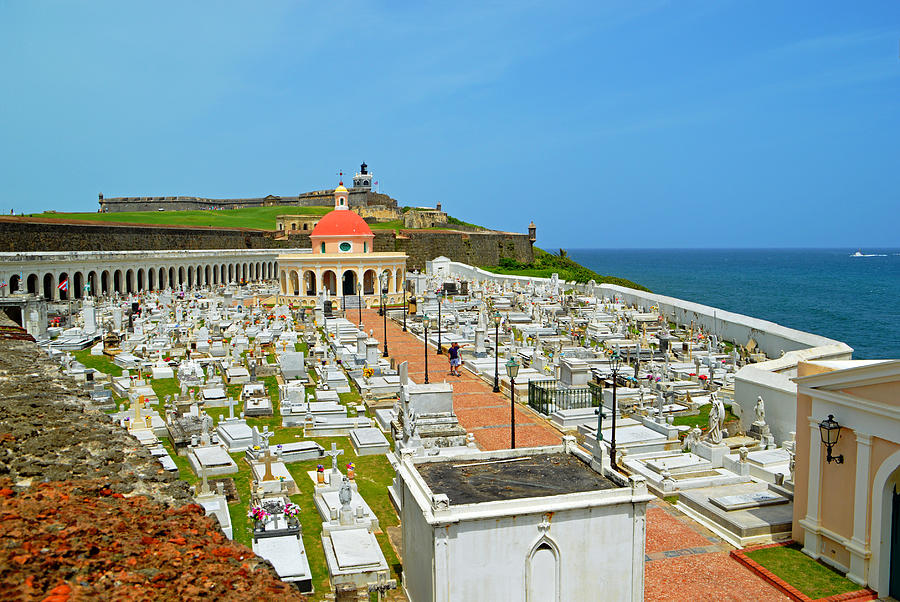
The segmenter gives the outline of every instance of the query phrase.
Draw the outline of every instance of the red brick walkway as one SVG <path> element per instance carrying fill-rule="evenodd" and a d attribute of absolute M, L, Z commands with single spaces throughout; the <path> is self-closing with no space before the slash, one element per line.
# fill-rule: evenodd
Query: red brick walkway
<path fill-rule="evenodd" d="M 645 601 L 674 602 L 700 600 L 778 602 L 791 599 L 731 557 L 729 553 L 733 548 L 702 527 L 682 515 L 665 501 L 657 499 L 648 505 L 645 569 Z"/>
<path fill-rule="evenodd" d="M 454 408 L 461 426 L 474 435 L 480 448 L 485 450 L 506 449 L 510 448 L 510 400 L 508 396 L 493 393 L 491 387 L 464 369 L 461 377 L 450 376 L 447 355 L 438 355 L 434 346 L 428 346 L 428 380 L 433 383 L 447 381 L 453 385 Z M 425 372 L 424 343 L 410 332 L 404 333 L 401 326 L 388 320 L 388 349 L 396 364 L 407 361 L 409 375 L 414 382 L 423 384 Z M 535 416 L 527 409 L 517 403 L 516 412 L 516 447 L 530 447 L 561 444 L 561 436 L 559 432 Z M 383 320 L 375 310 L 363 310 L 362 317 L 366 331 L 373 330 L 375 338 L 382 342 L 381 349 L 384 341 Z M 357 318 L 355 311 L 350 311 L 349 319 Z"/>

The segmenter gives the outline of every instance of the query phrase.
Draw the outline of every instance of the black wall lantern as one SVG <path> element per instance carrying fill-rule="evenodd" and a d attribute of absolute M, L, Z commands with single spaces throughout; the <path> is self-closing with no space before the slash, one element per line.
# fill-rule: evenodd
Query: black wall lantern
<path fill-rule="evenodd" d="M 826 459 L 828 463 L 835 462 L 841 465 L 844 460 L 842 454 L 837 456 L 832 456 L 832 450 L 839 438 L 841 427 L 839 423 L 833 419 L 833 415 L 829 414 L 827 419 L 823 421 L 819 424 L 819 428 L 822 442 L 826 447 L 827 453 Z"/>

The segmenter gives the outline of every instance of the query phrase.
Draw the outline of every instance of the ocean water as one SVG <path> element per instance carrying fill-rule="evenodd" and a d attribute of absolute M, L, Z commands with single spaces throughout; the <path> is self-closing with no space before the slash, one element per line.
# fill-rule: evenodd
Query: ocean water
<path fill-rule="evenodd" d="M 771 321 L 789 327 L 842 341 L 853 347 L 855 359 L 900 359 L 900 248 L 886 249 L 863 249 L 864 257 L 850 257 L 858 249 L 649 249 L 645 250 L 571 249 L 567 251 L 572 259 L 601 274 L 623 277 L 645 286 L 655 292 Z"/>

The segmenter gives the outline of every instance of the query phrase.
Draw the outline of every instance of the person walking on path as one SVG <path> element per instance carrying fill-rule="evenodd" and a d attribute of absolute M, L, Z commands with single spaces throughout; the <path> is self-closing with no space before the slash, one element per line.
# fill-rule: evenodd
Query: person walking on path
<path fill-rule="evenodd" d="M 450 375 L 461 376 L 459 369 L 462 363 L 460 356 L 460 347 L 458 343 L 454 341 L 448 349 L 448 355 L 450 367 Z"/>

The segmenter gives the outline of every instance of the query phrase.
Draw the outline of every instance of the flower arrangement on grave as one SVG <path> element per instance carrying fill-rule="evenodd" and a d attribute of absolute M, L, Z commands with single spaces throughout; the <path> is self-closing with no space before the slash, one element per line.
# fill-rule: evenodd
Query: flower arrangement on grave
<path fill-rule="evenodd" d="M 284 507 L 283 512 L 286 517 L 295 518 L 299 515 L 301 509 L 298 505 L 291 502 L 288 502 Z"/>
<path fill-rule="evenodd" d="M 324 484 L 325 480 L 324 466 L 320 464 L 319 464 L 316 469 L 317 473 L 317 483 L 322 484 Z"/>
<path fill-rule="evenodd" d="M 259 506 L 251 506 L 248 511 L 248 517 L 257 521 L 264 522 L 269 518 L 269 514 L 263 507 Z"/>
<path fill-rule="evenodd" d="M 347 471 L 347 477 L 352 481 L 355 477 L 355 465 L 351 462 L 346 465 Z"/>

